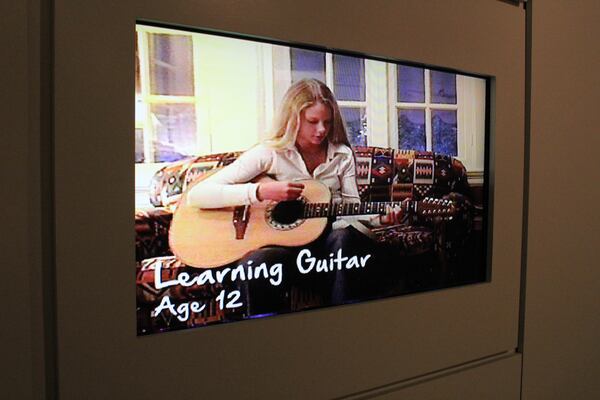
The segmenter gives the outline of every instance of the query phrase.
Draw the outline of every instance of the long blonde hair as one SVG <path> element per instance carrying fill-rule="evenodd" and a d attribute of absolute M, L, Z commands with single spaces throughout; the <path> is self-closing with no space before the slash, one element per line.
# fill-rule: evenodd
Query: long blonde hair
<path fill-rule="evenodd" d="M 328 135 L 328 139 L 331 143 L 338 144 L 344 144 L 350 147 L 347 135 L 347 131 L 336 100 L 331 90 L 321 81 L 314 79 L 303 79 L 290 86 L 284 96 L 272 129 L 268 138 L 265 143 L 271 147 L 276 148 L 283 148 L 291 144 L 295 143 L 300 126 L 301 115 L 302 111 L 309 107 L 318 103 L 322 103 L 328 105 L 332 114 L 332 123 Z"/>

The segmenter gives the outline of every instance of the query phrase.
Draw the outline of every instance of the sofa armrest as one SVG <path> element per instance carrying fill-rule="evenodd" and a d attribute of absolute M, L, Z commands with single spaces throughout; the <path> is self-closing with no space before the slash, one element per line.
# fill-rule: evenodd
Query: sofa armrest
<path fill-rule="evenodd" d="M 163 256 L 167 256 L 172 254 L 169 247 L 168 237 L 169 229 L 172 218 L 172 212 L 167 209 L 160 208 L 147 211 L 139 211 L 135 213 L 135 235 L 136 261 L 139 261 L 150 258 Z"/>

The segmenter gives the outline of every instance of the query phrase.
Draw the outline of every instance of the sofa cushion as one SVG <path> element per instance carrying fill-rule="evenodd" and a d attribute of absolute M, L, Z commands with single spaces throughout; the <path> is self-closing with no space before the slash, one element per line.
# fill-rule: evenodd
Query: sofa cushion
<path fill-rule="evenodd" d="M 450 195 L 462 194 L 460 213 L 452 225 L 464 225 L 458 230 L 470 229 L 472 219 L 469 200 L 470 193 L 465 166 L 457 159 L 449 156 L 426 151 L 398 150 L 376 147 L 358 147 L 353 148 L 356 159 L 357 183 L 362 201 L 400 201 L 409 197 L 418 201 L 426 197 L 446 198 Z M 138 261 L 150 257 L 171 255 L 168 245 L 168 229 L 171 219 L 171 212 L 188 186 L 207 172 L 232 163 L 242 152 L 232 152 L 204 156 L 180 161 L 168 165 L 156 173 L 152 180 L 151 199 L 152 204 L 163 207 L 154 212 L 136 214 L 136 256 Z M 378 241 L 385 241 L 407 249 L 406 254 L 421 252 L 421 248 L 432 248 L 434 240 L 426 235 L 418 227 L 432 230 L 432 223 L 417 216 L 412 216 L 407 218 L 403 227 L 384 227 L 377 231 Z"/>
<path fill-rule="evenodd" d="M 414 226 L 401 224 L 399 225 L 389 226 L 373 229 L 372 231 L 375 235 L 375 241 L 379 243 L 390 245 L 394 247 L 394 251 L 398 251 L 398 256 L 411 256 L 421 254 L 431 250 L 434 244 L 434 235 L 430 227 Z"/>
<path fill-rule="evenodd" d="M 173 214 L 170 210 L 163 208 L 146 211 L 137 211 L 135 214 L 135 237 L 136 261 L 140 261 L 152 257 L 169 255 L 171 254 L 168 241 L 168 233 Z"/>
<path fill-rule="evenodd" d="M 353 148 L 356 159 L 357 184 L 362 201 L 398 201 L 408 197 L 419 200 L 425 197 L 441 197 L 455 191 L 470 196 L 465 167 L 459 160 L 449 156 L 426 151 L 400 150 L 377 147 L 358 147 Z M 150 192 L 150 202 L 157 207 L 174 207 L 189 185 L 208 171 L 228 165 L 239 156 L 242 152 L 231 152 L 197 157 L 172 163 L 162 168 L 153 176 Z"/>
<path fill-rule="evenodd" d="M 430 152 L 397 150 L 394 159 L 394 176 L 391 191 L 391 200 L 396 201 L 409 197 L 419 200 L 425 197 L 433 197 L 440 198 L 452 192 L 457 192 L 467 195 L 469 191 L 466 170 L 463 165 L 458 159 L 449 156 Z"/>

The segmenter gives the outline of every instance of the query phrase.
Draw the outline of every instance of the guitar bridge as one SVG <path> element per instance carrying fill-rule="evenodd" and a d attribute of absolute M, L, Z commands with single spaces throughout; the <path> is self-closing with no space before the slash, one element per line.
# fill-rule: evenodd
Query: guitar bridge
<path fill-rule="evenodd" d="M 233 223 L 235 231 L 236 236 L 236 240 L 240 240 L 244 239 L 245 234 L 250 215 L 250 205 L 244 206 L 238 206 L 234 208 L 233 215 Z"/>

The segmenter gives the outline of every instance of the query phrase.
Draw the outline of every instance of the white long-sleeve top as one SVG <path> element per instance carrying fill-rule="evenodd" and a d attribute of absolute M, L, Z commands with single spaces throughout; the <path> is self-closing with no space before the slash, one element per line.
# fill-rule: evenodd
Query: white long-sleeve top
<path fill-rule="evenodd" d="M 257 194 L 258 184 L 249 182 L 260 174 L 267 174 L 273 177 L 278 181 L 297 181 L 310 179 L 319 180 L 330 188 L 333 202 L 360 202 L 356 181 L 355 163 L 351 148 L 345 145 L 328 143 L 327 156 L 326 161 L 315 169 L 311 175 L 307 169 L 305 163 L 295 145 L 291 145 L 282 149 L 275 149 L 263 144 L 259 144 L 245 152 L 234 162 L 198 184 L 191 188 L 187 197 L 187 204 L 201 208 L 217 208 L 258 203 Z"/>

